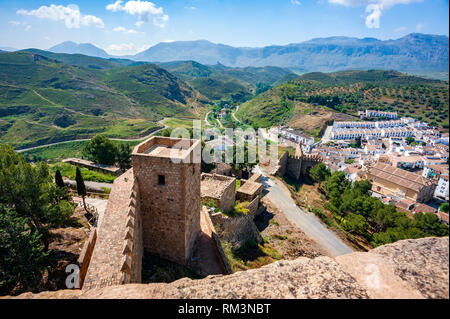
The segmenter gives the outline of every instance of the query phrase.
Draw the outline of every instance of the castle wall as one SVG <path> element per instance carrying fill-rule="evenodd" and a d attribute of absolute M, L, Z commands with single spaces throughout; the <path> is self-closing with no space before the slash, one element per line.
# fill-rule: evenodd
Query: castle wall
<path fill-rule="evenodd" d="M 227 258 L 223 250 L 223 248 L 220 239 L 217 234 L 214 226 L 211 219 L 208 211 L 205 205 L 202 209 L 201 213 L 205 218 L 207 226 L 209 229 L 216 249 L 216 253 L 220 261 L 222 268 L 223 274 L 231 274 L 232 270 Z"/>
<path fill-rule="evenodd" d="M 302 160 L 301 158 L 293 156 L 288 156 L 286 171 L 286 175 L 287 175 L 293 179 L 297 180 L 299 179 L 301 174 Z"/>
<path fill-rule="evenodd" d="M 297 146 L 296 155 L 292 156 L 286 151 L 278 161 L 278 169 L 276 173 L 279 176 L 284 176 L 286 175 L 295 180 L 297 180 L 303 175 L 307 175 L 310 168 L 314 166 L 322 161 L 320 157 L 316 156 L 303 155 Z"/>
<path fill-rule="evenodd" d="M 132 156 L 133 167 L 140 191 L 141 212 L 143 231 L 143 242 L 144 250 L 161 256 L 181 264 L 185 264 L 192 254 L 192 250 L 200 225 L 200 178 L 201 170 L 200 163 L 174 163 L 171 158 L 154 156 L 136 153 L 136 150 L 144 152 L 146 148 L 151 147 L 150 140 L 138 146 Z M 165 144 L 170 147 L 174 140 L 170 139 L 158 138 L 157 144 Z M 164 185 L 159 185 L 159 176 L 164 176 Z M 195 147 L 201 148 L 198 142 Z"/>
<path fill-rule="evenodd" d="M 211 174 L 201 173 L 201 199 L 209 199 L 214 201 L 217 207 L 218 207 L 225 212 L 229 212 L 233 210 L 235 204 L 236 192 L 236 179 L 231 177 L 220 175 L 215 174 Z"/>
<path fill-rule="evenodd" d="M 260 243 L 262 242 L 262 238 L 253 220 L 255 215 L 249 213 L 241 216 L 235 217 L 227 217 L 220 213 L 215 213 L 210 216 L 218 235 L 221 240 L 228 242 L 232 244 L 233 248 L 238 248 L 242 246 L 249 240 L 254 240 Z"/>
<path fill-rule="evenodd" d="M 276 173 L 279 176 L 284 176 L 286 172 L 287 165 L 289 153 L 287 150 L 280 158 L 278 162 L 278 169 Z"/>
<path fill-rule="evenodd" d="M 258 210 L 260 202 L 260 195 L 259 195 L 252 201 L 251 201 L 247 207 L 247 210 L 248 208 L 250 212 L 248 213 L 254 217 L 257 215 Z"/>
<path fill-rule="evenodd" d="M 97 238 L 97 232 L 96 228 L 93 228 L 90 233 L 88 240 L 86 241 L 84 245 L 81 253 L 78 259 L 79 273 L 79 287 L 81 288 L 83 285 L 88 269 L 92 256 Z"/>
<path fill-rule="evenodd" d="M 139 190 L 132 168 L 115 180 L 103 219 L 97 231 L 97 236 L 82 289 L 89 289 L 129 283 L 141 283 L 141 274 L 143 250 L 142 237 L 142 224 L 140 215 L 139 194 Z"/>

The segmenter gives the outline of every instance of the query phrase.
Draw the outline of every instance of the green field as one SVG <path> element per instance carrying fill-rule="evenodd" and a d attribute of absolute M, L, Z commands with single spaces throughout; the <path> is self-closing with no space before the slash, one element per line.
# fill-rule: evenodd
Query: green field
<path fill-rule="evenodd" d="M 116 176 L 101 173 L 84 168 L 80 168 L 84 181 L 89 181 L 109 183 L 113 183 L 116 177 Z M 50 164 L 49 168 L 51 173 L 54 174 L 56 170 L 60 170 L 62 176 L 70 179 L 75 181 L 76 175 L 76 167 L 67 163 L 63 163 L 59 162 L 60 163 Z"/>
<path fill-rule="evenodd" d="M 39 148 L 33 150 L 27 151 L 21 153 L 27 160 L 32 161 L 38 161 L 42 160 L 51 163 L 55 163 L 67 158 L 75 157 L 82 158 L 82 150 L 87 141 L 81 141 L 79 142 L 69 142 L 51 146 Z M 127 144 L 133 147 L 140 143 L 140 141 L 131 141 L 127 142 L 117 141 L 112 141 L 113 143 L 118 144 Z"/>

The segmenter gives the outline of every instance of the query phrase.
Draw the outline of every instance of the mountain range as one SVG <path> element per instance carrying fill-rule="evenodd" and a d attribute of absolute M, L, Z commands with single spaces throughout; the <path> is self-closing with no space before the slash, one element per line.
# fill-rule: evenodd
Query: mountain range
<path fill-rule="evenodd" d="M 78 44 L 71 41 L 67 41 L 52 47 L 48 49 L 48 51 L 56 53 L 76 54 L 80 54 L 97 57 L 104 58 L 110 58 L 111 56 L 102 49 L 95 46 L 95 45 L 88 43 L 84 43 Z"/>
<path fill-rule="evenodd" d="M 381 40 L 373 38 L 334 37 L 314 39 L 300 43 L 268 46 L 260 48 L 234 47 L 222 44 L 216 44 L 205 40 L 165 42 L 157 44 L 147 50 L 126 58 L 137 61 L 154 62 L 167 62 L 192 60 L 202 64 L 213 65 L 219 63 L 223 65 L 234 67 L 253 67 L 276 66 L 290 69 L 301 73 L 317 71 L 324 72 L 329 72 L 352 69 L 373 69 L 394 70 L 411 73 L 433 75 L 440 78 L 448 78 L 449 58 L 449 36 L 431 35 L 413 33 L 394 40 Z M 49 51 L 61 53 L 76 53 L 107 58 L 112 58 L 105 51 L 89 44 L 76 44 L 72 42 L 66 42 L 49 49 Z"/>

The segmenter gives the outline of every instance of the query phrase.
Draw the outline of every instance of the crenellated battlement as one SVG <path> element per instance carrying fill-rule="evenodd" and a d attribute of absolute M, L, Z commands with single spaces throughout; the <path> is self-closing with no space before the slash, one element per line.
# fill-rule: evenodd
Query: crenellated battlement
<path fill-rule="evenodd" d="M 97 232 L 97 238 L 82 289 L 89 289 L 107 286 L 130 283 L 137 283 L 141 282 L 141 271 L 143 251 L 143 235 L 139 197 L 139 187 L 135 176 L 132 169 L 131 169 L 115 180 L 114 184 L 102 222 Z"/>
<path fill-rule="evenodd" d="M 138 209 L 139 188 L 136 179 L 135 177 L 129 200 L 129 207 L 127 211 L 125 230 L 123 238 L 122 261 L 122 265 L 121 269 L 122 275 L 121 280 L 121 284 L 124 284 L 134 282 L 140 282 L 140 278 L 142 253 L 142 240 L 140 216 L 140 212 Z"/>
<path fill-rule="evenodd" d="M 313 155 L 303 154 L 303 153 L 299 144 L 296 149 L 295 155 L 292 155 L 287 151 L 283 154 L 279 160 L 278 165 L 277 175 L 282 176 L 287 175 L 293 179 L 298 180 L 300 176 L 308 174 L 309 169 L 317 164 L 322 162 L 322 158 L 317 155 Z"/>

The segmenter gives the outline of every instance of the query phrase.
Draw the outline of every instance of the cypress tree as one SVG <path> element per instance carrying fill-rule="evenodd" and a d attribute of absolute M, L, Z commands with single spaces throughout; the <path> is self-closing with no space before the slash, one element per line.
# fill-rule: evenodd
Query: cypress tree
<path fill-rule="evenodd" d="M 55 173 L 55 182 L 58 187 L 63 188 L 65 187 L 65 185 L 61 174 L 59 170 L 59 168 Z"/>
<path fill-rule="evenodd" d="M 85 184 L 80 170 L 77 166 L 76 171 L 76 177 L 77 191 L 78 195 L 82 197 L 83 201 L 84 208 L 87 213 L 89 213 L 89 211 L 87 209 L 85 201 L 85 197 L 87 194 Z"/>

